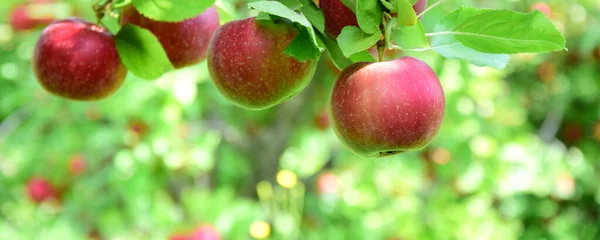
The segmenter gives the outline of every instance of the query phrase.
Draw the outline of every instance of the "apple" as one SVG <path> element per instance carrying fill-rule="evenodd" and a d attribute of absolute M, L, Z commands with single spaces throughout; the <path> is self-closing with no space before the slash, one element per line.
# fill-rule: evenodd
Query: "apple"
<path fill-rule="evenodd" d="M 75 100 L 98 100 L 112 95 L 122 84 L 126 76 L 127 70 L 120 60 L 113 37 L 106 28 L 75 18 L 68 19 L 54 22 L 45 28 L 41 34 L 35 47 L 33 61 L 33 69 L 41 85 L 48 91 L 59 96 Z"/>
<path fill-rule="evenodd" d="M 41 177 L 33 177 L 27 184 L 27 192 L 32 201 L 39 203 L 51 198 L 57 198 L 57 192 L 53 185 L 45 179 Z"/>
<path fill-rule="evenodd" d="M 76 176 L 83 174 L 86 171 L 87 167 L 87 163 L 85 159 L 82 155 L 73 155 L 69 160 L 69 169 L 72 174 Z"/>
<path fill-rule="evenodd" d="M 123 11 L 121 24 L 133 24 L 146 29 L 153 33 L 158 39 L 165 51 L 172 65 L 177 69 L 196 64 L 205 60 L 209 43 L 214 34 L 220 26 L 218 13 L 215 7 L 210 7 L 201 14 L 193 18 L 178 22 L 163 22 L 150 19 L 142 15 L 133 7 L 129 7 Z"/>
<path fill-rule="evenodd" d="M 349 8 L 343 4 L 341 0 L 320 0 L 319 6 L 322 9 L 325 20 L 325 30 L 328 35 L 336 40 L 344 27 L 349 26 L 359 26 L 355 13 Z M 421 0 L 413 5 L 413 9 L 414 9 L 417 15 L 424 11 L 427 6 L 427 0 Z"/>
<path fill-rule="evenodd" d="M 582 140 L 585 134 L 585 131 L 583 125 L 579 123 L 573 122 L 568 122 L 563 126 L 561 140 L 566 144 L 570 146 L 571 146 L 577 143 L 581 140 Z"/>
<path fill-rule="evenodd" d="M 329 115 L 327 109 L 323 109 L 314 119 L 314 124 L 317 129 L 324 131 L 328 129 L 329 129 L 330 125 L 331 125 Z"/>
<path fill-rule="evenodd" d="M 217 229 L 215 229 L 212 225 L 204 224 L 195 229 L 195 230 L 191 235 L 189 239 L 190 240 L 218 240 L 220 239 L 220 235 Z"/>
<path fill-rule="evenodd" d="M 169 240 L 189 240 L 191 239 L 189 235 L 182 233 L 178 233 L 171 235 L 169 238 Z"/>
<path fill-rule="evenodd" d="M 339 181 L 338 176 L 330 172 L 323 172 L 317 179 L 317 191 L 322 194 L 332 194 L 336 193 L 339 187 Z"/>
<path fill-rule="evenodd" d="M 532 11 L 537 10 L 541 11 L 543 13 L 549 18 L 552 16 L 552 12 L 551 8 L 547 3 L 541 2 L 537 2 L 532 5 L 531 8 Z"/>
<path fill-rule="evenodd" d="M 538 68 L 537 74 L 540 80 L 545 83 L 550 83 L 556 76 L 556 67 L 553 63 L 547 62 L 543 62 Z"/>
<path fill-rule="evenodd" d="M 305 62 L 299 62 L 294 58 L 285 54 L 284 51 L 299 32 L 288 20 L 257 20 L 253 17 L 229 22 L 221 27 L 215 34 L 209 46 L 208 55 L 208 68 L 212 81 L 220 92 L 227 98 L 236 104 L 244 108 L 256 110 L 269 108 L 286 100 L 297 94 L 306 87 L 312 78 L 316 69 L 317 61 L 310 60 Z"/>
<path fill-rule="evenodd" d="M 332 91 L 331 100 L 331 113 L 334 129 L 339 139 L 348 147 L 359 155 L 370 157 L 378 157 L 391 155 L 407 151 L 419 150 L 427 145 L 437 133 L 443 120 L 445 104 L 444 92 L 434 71 L 425 63 L 413 57 L 404 57 L 387 62 L 367 63 L 355 63 L 344 70 L 337 78 Z"/>
<path fill-rule="evenodd" d="M 47 25 L 54 21 L 54 16 L 48 15 L 37 15 L 33 14 L 32 6 L 35 4 L 42 6 L 50 3 L 48 3 L 41 1 L 37 2 L 17 5 L 10 13 L 9 21 L 12 28 L 16 31 L 25 31 L 35 29 L 39 27 Z"/>

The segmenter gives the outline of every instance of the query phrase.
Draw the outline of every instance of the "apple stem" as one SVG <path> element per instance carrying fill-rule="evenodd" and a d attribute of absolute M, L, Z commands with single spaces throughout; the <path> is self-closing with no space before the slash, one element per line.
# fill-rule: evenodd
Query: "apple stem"
<path fill-rule="evenodd" d="M 384 54 L 385 42 L 384 40 L 380 40 L 377 44 L 378 57 L 378 61 L 381 62 L 383 62 L 384 58 Z"/>

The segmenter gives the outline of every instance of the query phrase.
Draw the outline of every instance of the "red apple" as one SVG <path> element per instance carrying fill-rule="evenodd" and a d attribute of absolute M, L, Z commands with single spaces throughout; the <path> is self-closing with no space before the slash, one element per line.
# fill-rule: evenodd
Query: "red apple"
<path fill-rule="evenodd" d="M 217 229 L 216 229 L 211 225 L 209 225 L 205 224 L 198 227 L 191 235 L 189 239 L 190 240 L 218 240 L 220 239 L 220 235 Z"/>
<path fill-rule="evenodd" d="M 56 95 L 75 100 L 97 100 L 112 95 L 122 84 L 127 72 L 118 55 L 113 36 L 104 27 L 74 18 L 54 22 L 46 27 L 39 38 L 35 48 L 33 60 L 33 68 L 38 80 L 45 89 Z"/>
<path fill-rule="evenodd" d="M 45 179 L 40 177 L 34 177 L 28 182 L 27 187 L 27 192 L 32 201 L 37 202 L 35 203 L 40 203 L 47 199 L 53 198 L 57 198 L 57 192 L 53 185 Z"/>
<path fill-rule="evenodd" d="M 152 32 L 158 39 L 166 52 L 168 57 L 175 68 L 181 68 L 196 64 L 206 59 L 208 45 L 212 37 L 219 27 L 219 17 L 215 7 L 208 8 L 205 12 L 193 18 L 185 20 L 181 22 L 162 22 L 153 20 L 141 15 L 135 8 L 130 7 L 123 11 L 122 24 L 135 24 Z"/>
<path fill-rule="evenodd" d="M 339 181 L 338 177 L 335 174 L 328 172 L 327 172 L 320 174 L 317 180 L 317 190 L 319 193 L 326 194 L 332 194 L 336 193 L 339 187 Z"/>
<path fill-rule="evenodd" d="M 76 176 L 83 174 L 87 168 L 87 163 L 82 155 L 73 155 L 69 160 L 69 169 L 72 174 Z"/>
<path fill-rule="evenodd" d="M 314 119 L 314 124 L 317 129 L 324 131 L 328 129 L 330 126 L 330 120 L 329 115 L 327 109 L 323 109 Z"/>
<path fill-rule="evenodd" d="M 169 237 L 169 240 L 191 240 L 190 236 L 186 235 L 188 234 L 181 233 L 177 233 L 172 235 Z"/>
<path fill-rule="evenodd" d="M 403 57 L 392 61 L 372 63 L 356 63 L 345 69 L 338 77 L 334 85 L 331 98 L 331 113 L 335 131 L 342 142 L 356 153 L 363 156 L 374 157 L 385 156 L 403 152 L 421 149 L 429 143 L 439 130 L 444 115 L 445 101 L 444 92 L 436 75 L 427 64 L 413 57 Z"/>
<path fill-rule="evenodd" d="M 54 20 L 54 16 L 43 15 L 37 16 L 32 13 L 32 5 L 31 3 L 24 4 L 18 5 L 11 11 L 10 16 L 10 24 L 12 28 L 16 31 L 23 31 L 30 30 L 50 24 Z M 44 2 L 38 2 L 32 4 L 35 4 L 41 5 L 46 3 Z"/>
<path fill-rule="evenodd" d="M 215 34 L 210 44 L 208 54 L 208 70 L 215 85 L 224 96 L 241 107 L 257 110 L 269 108 L 290 98 L 305 88 L 312 78 L 316 69 L 317 61 L 310 60 L 305 62 L 299 62 L 294 58 L 285 54 L 284 51 L 299 32 L 288 20 L 273 21 L 269 20 L 256 20 L 254 17 L 230 22 L 222 26 Z"/>
<path fill-rule="evenodd" d="M 325 20 L 325 30 L 328 35 L 335 39 L 336 39 L 341 32 L 344 27 L 349 26 L 359 26 L 356 16 L 353 11 L 342 3 L 341 0 L 320 0 L 320 7 L 323 12 Z M 413 9 L 414 9 L 417 15 L 424 11 L 427 6 L 427 0 L 421 0 L 413 5 Z"/>
<path fill-rule="evenodd" d="M 531 10 L 538 10 L 545 14 L 549 19 L 552 15 L 552 12 L 551 7 L 546 3 L 542 2 L 538 2 L 536 3 L 535 3 L 531 6 Z"/>

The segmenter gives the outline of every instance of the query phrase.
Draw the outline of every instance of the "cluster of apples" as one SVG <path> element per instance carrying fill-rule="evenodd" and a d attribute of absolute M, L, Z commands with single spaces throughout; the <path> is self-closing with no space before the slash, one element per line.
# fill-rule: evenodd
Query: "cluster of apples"
<path fill-rule="evenodd" d="M 197 17 L 180 22 L 160 22 L 145 17 L 131 7 L 123 11 L 121 24 L 135 24 L 152 32 L 159 40 L 175 69 L 195 64 L 206 59 L 209 72 L 214 84 L 223 95 L 234 103 L 244 108 L 256 110 L 265 109 L 281 103 L 297 94 L 307 86 L 315 73 L 317 61 L 311 60 L 302 62 L 284 53 L 285 49 L 299 33 L 298 29 L 287 19 L 269 20 L 260 20 L 255 17 L 229 22 L 219 27 L 219 18 L 215 8 L 210 8 Z M 437 76 L 427 64 L 413 57 L 403 57 L 388 62 L 366 63 L 357 63 L 346 68 L 337 77 L 331 97 L 330 112 L 335 131 L 343 143 L 360 155 L 373 157 L 384 156 L 422 148 L 432 139 L 439 129 L 444 113 L 445 97 Z M 48 91 L 67 98 L 79 100 L 95 100 L 109 96 L 119 88 L 125 77 L 127 71 L 119 58 L 113 37 L 104 27 L 77 19 L 68 19 L 52 23 L 42 33 L 35 48 L 34 69 L 41 84 Z M 335 39 L 345 26 L 358 26 L 356 15 L 339 0 L 321 0 L 319 6 L 325 15 L 326 33 Z M 426 0 L 421 0 L 414 5 L 415 12 L 421 13 L 427 4 Z"/>

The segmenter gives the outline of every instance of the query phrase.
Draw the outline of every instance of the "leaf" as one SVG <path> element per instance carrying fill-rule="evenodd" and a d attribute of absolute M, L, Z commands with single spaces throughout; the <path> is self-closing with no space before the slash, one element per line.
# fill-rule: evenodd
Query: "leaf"
<path fill-rule="evenodd" d="M 331 59 L 338 69 L 343 69 L 352 64 L 352 61 L 345 57 L 336 41 L 332 39 L 326 34 L 322 33 L 318 33 L 317 35 L 319 40 L 321 41 L 326 48 L 328 52 Z"/>
<path fill-rule="evenodd" d="M 350 59 L 353 63 L 362 62 L 376 62 L 377 60 L 372 56 L 368 50 L 366 50 L 355 54 L 350 57 Z"/>
<path fill-rule="evenodd" d="M 380 31 L 380 26 L 382 19 L 383 13 L 380 5 L 378 0 L 361 0 L 356 2 L 356 14 L 359 27 L 365 32 L 370 34 L 374 34 Z"/>
<path fill-rule="evenodd" d="M 314 4 L 311 0 L 300 0 L 302 5 L 301 9 L 300 10 L 304 15 L 312 24 L 318 31 L 323 32 L 325 31 L 325 23 L 324 16 L 321 10 L 316 6 Z"/>
<path fill-rule="evenodd" d="M 320 47 L 317 41 L 316 34 L 309 20 L 302 14 L 297 13 L 279 2 L 273 1 L 260 1 L 256 2 L 248 3 L 248 6 L 253 9 L 283 18 L 289 19 L 291 21 L 300 25 L 306 29 L 307 36 L 300 31 L 300 34 L 295 38 L 304 38 L 308 37 L 310 41 L 303 39 L 294 39 L 292 43 L 285 51 L 287 55 L 295 57 L 300 56 L 299 61 L 306 61 L 305 56 L 311 56 L 307 59 L 318 59 L 321 53 L 324 49 Z M 301 46 L 297 45 L 300 43 L 305 43 Z M 302 52 L 306 52 L 307 50 L 308 54 Z M 316 52 L 320 53 L 315 55 Z"/>
<path fill-rule="evenodd" d="M 115 37 L 116 46 L 121 59 L 125 66 L 135 75 L 141 78 L 151 80 L 159 78 L 165 73 L 174 69 L 160 43 L 156 37 L 149 31 L 131 24 L 128 24 L 123 26 Z"/>
<path fill-rule="evenodd" d="M 352 26 L 348 26 L 343 28 L 341 33 L 337 39 L 339 46 L 342 51 L 345 57 L 349 57 L 355 54 L 368 49 L 374 46 L 379 40 L 381 36 L 380 32 L 373 34 L 368 34 L 364 32 L 360 29 L 356 27 Z"/>
<path fill-rule="evenodd" d="M 306 29 L 302 29 L 300 32 L 288 46 L 284 52 L 286 55 L 291 56 L 295 58 L 301 62 L 305 62 L 312 59 L 318 59 L 322 52 L 315 48 L 309 48 L 305 47 L 312 44 L 310 36 Z"/>
<path fill-rule="evenodd" d="M 340 0 L 345 6 L 349 8 L 352 12 L 356 13 L 356 10 L 357 0 Z"/>
<path fill-rule="evenodd" d="M 178 22 L 198 16 L 215 3 L 215 0 L 133 0 L 133 3 L 136 9 L 143 15 L 153 20 L 168 22 Z"/>
<path fill-rule="evenodd" d="M 505 54 L 528 53 L 559 51 L 565 49 L 565 39 L 545 15 L 538 11 L 527 13 L 520 13 L 508 10 L 486 10 L 479 14 L 474 16 L 462 22 L 456 27 L 450 31 L 446 32 L 438 32 L 437 35 L 455 35 L 456 39 L 466 46 L 481 52 L 490 53 L 501 53 Z"/>
<path fill-rule="evenodd" d="M 509 56 L 505 54 L 493 54 L 480 52 L 471 48 L 467 47 L 460 42 L 452 35 L 440 35 L 432 37 L 432 49 L 444 56 L 444 57 L 452 59 L 460 59 L 468 61 L 477 66 L 490 66 L 501 69 L 505 67 L 509 60 Z M 488 10 L 466 7 L 455 11 L 442 18 L 435 28 L 435 32 L 446 32 L 455 28 L 463 22 Z"/>
<path fill-rule="evenodd" d="M 425 49 L 429 48 L 428 40 L 425 34 L 424 28 L 419 21 L 416 25 L 412 26 L 407 26 L 399 28 L 396 32 L 394 39 L 395 43 L 399 46 L 405 49 Z"/>
<path fill-rule="evenodd" d="M 396 0 L 397 2 L 397 9 L 398 13 L 397 16 L 397 20 L 398 26 L 414 26 L 417 22 L 417 16 L 413 8 L 413 4 L 408 1 L 410 0 Z"/>

